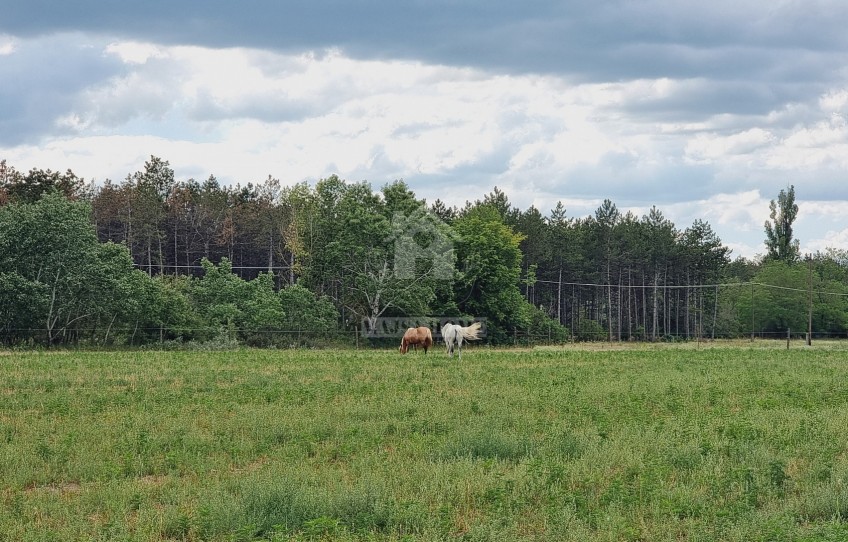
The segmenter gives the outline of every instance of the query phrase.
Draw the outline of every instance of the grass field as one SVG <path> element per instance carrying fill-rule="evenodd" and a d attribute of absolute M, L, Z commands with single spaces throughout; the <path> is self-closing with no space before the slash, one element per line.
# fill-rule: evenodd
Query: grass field
<path fill-rule="evenodd" d="M 848 350 L 844 347 L 744 343 L 734 346 L 544 348 L 521 350 L 468 349 L 461 362 L 438 353 L 401 356 L 395 351 L 64 352 L 0 354 L 0 540 L 360 540 L 743 541 L 848 540 Z"/>

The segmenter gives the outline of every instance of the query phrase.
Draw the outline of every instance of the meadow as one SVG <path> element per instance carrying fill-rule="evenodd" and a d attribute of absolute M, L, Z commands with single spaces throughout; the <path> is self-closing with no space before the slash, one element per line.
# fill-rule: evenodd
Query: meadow
<path fill-rule="evenodd" d="M 5 352 L 0 357 L 0 539 L 13 541 L 82 540 L 151 541 L 168 540 L 249 541 L 316 540 L 435 541 L 439 540 L 630 541 L 811 541 L 848 539 L 848 346 L 818 344 L 811 347 L 761 344 L 609 347 L 571 346 L 499 351 L 477 345 L 465 351 L 462 362 L 437 353 L 399 355 L 396 350 L 241 350 L 217 352 Z"/>

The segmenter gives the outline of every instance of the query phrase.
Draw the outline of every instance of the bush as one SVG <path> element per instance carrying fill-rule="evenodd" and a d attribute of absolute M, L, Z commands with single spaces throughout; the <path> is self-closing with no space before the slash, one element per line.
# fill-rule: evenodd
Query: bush
<path fill-rule="evenodd" d="M 528 338 L 530 342 L 548 342 L 560 344 L 570 342 L 571 338 L 570 330 L 562 325 L 556 320 L 551 318 L 543 311 L 533 306 L 529 306 L 528 310 L 530 323 L 529 325 L 530 333 Z"/>
<path fill-rule="evenodd" d="M 580 321 L 577 327 L 576 340 L 581 341 L 595 341 L 604 340 L 607 338 L 608 334 L 598 322 L 585 317 L 583 317 Z"/>

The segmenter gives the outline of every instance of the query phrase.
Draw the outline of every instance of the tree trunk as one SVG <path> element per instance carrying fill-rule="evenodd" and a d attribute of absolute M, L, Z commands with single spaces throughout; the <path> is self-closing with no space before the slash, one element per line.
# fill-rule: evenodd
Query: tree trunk
<path fill-rule="evenodd" d="M 612 315 L 612 303 L 611 288 L 610 263 L 608 258 L 607 273 L 607 301 L 608 333 L 608 341 L 612 342 L 613 338 Z"/>
<path fill-rule="evenodd" d="M 165 266 L 164 256 L 163 243 L 162 236 L 157 233 L 158 249 L 159 259 L 160 275 L 164 275 L 164 264 Z"/>
<path fill-rule="evenodd" d="M 659 325 L 658 320 L 658 291 L 659 271 L 657 270 L 654 275 L 653 296 L 653 306 L 652 337 L 655 342 L 659 336 L 657 334 Z"/>
<path fill-rule="evenodd" d="M 112 318 L 108 327 L 107 328 L 103 343 L 104 347 L 108 342 L 108 338 L 113 324 L 117 316 L 117 313 L 115 313 Z"/>
<path fill-rule="evenodd" d="M 178 247 L 178 229 L 175 223 L 174 228 L 174 258 L 173 262 L 174 266 L 174 274 L 175 276 L 179 273 L 178 260 L 178 256 L 179 252 Z"/>
<path fill-rule="evenodd" d="M 647 286 L 645 278 L 645 274 L 643 270 L 642 277 L 642 323 L 644 331 L 644 335 L 647 340 L 648 335 L 647 318 L 647 298 L 646 294 Z"/>
<path fill-rule="evenodd" d="M 680 288 L 678 287 L 675 291 L 675 334 L 678 338 L 680 335 L 679 325 L 680 321 Z"/>
<path fill-rule="evenodd" d="M 59 312 L 55 305 L 56 305 L 57 286 L 59 277 L 61 273 L 61 269 L 58 269 L 56 275 L 51 292 L 50 300 L 46 322 L 46 329 L 48 337 L 48 346 L 52 346 L 55 339 L 53 332 L 59 317 L 58 314 Z"/>
<path fill-rule="evenodd" d="M 192 271 L 191 268 L 190 245 L 188 235 L 186 235 L 185 244 L 185 255 L 186 273 L 190 275 Z"/>
<path fill-rule="evenodd" d="M 715 340 L 715 333 L 717 322 L 717 307 L 719 295 L 719 288 L 717 284 L 715 287 L 714 309 L 713 314 L 713 321 L 711 335 L 712 340 Z"/>
<path fill-rule="evenodd" d="M 268 272 L 273 274 L 273 232 L 269 236 L 269 240 L 268 261 Z"/>
<path fill-rule="evenodd" d="M 619 267 L 618 293 L 617 291 L 617 310 L 618 314 L 617 319 L 617 340 L 621 343 L 622 337 L 622 309 L 621 305 L 622 297 L 622 269 Z"/>
<path fill-rule="evenodd" d="M 557 301 L 557 317 L 558 321 L 561 325 L 563 324 L 562 317 L 562 267 L 560 267 L 559 270 L 558 284 L 557 295 L 558 296 Z"/>
<path fill-rule="evenodd" d="M 628 321 L 628 338 L 631 339 L 633 338 L 633 312 L 630 311 L 633 307 L 635 313 L 635 308 L 631 304 L 631 298 L 635 303 L 635 297 L 633 296 L 632 269 L 628 269 L 628 280 L 629 284 L 627 305 L 628 307 L 627 315 Z"/>
<path fill-rule="evenodd" d="M 690 277 L 688 269 L 687 271 L 686 301 L 685 316 L 686 325 L 685 328 L 685 332 L 687 340 L 690 339 L 691 321 L 690 308 L 691 300 L 690 281 Z"/>

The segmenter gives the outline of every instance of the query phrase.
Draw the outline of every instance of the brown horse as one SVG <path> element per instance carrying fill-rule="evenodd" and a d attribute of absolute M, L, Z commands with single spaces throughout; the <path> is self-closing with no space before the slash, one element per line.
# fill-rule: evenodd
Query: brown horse
<path fill-rule="evenodd" d="M 399 351 L 403 354 L 407 353 L 410 346 L 422 345 L 426 355 L 428 348 L 432 346 L 433 342 L 431 330 L 427 327 L 419 327 L 415 328 L 409 328 L 405 333 L 402 339 Z"/>

